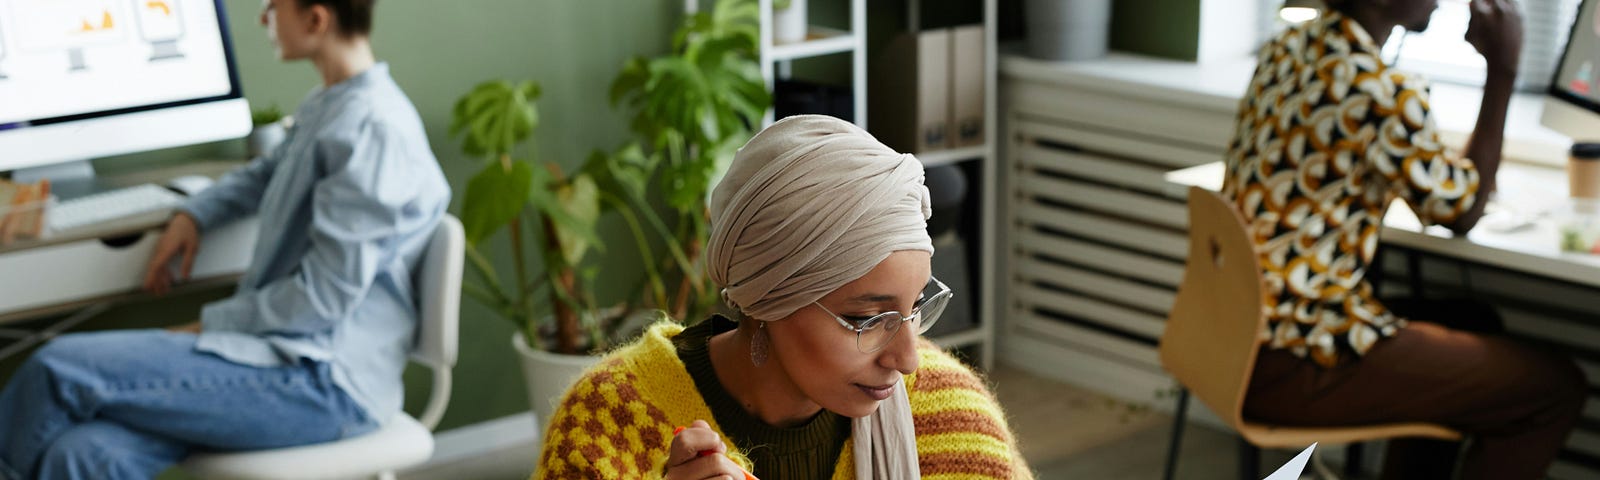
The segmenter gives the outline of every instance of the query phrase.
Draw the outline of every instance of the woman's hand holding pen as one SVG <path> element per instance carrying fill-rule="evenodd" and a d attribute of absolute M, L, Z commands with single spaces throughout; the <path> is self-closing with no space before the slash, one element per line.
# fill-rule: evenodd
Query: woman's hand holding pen
<path fill-rule="evenodd" d="M 754 478 L 726 456 L 726 447 L 719 435 L 704 420 L 696 420 L 688 427 L 678 427 L 670 447 L 665 474 L 665 480 L 741 480 Z"/>

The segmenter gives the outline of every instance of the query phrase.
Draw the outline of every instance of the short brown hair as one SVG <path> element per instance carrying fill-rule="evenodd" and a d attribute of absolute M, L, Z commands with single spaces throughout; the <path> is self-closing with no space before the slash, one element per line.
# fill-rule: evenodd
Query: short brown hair
<path fill-rule="evenodd" d="M 372 14 L 376 0 L 296 0 L 302 8 L 308 8 L 315 5 L 321 5 L 325 6 L 334 12 L 341 32 L 347 35 L 369 35 L 372 29 Z"/>

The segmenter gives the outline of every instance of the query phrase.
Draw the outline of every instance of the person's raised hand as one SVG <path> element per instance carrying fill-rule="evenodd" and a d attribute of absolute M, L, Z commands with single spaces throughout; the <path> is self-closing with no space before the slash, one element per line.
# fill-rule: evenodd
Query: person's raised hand
<path fill-rule="evenodd" d="M 1489 74 L 1509 75 L 1513 76 L 1517 73 L 1523 40 L 1523 27 L 1522 16 L 1513 0 L 1470 0 L 1469 8 L 1471 12 L 1471 16 L 1465 38 L 1485 59 Z"/>

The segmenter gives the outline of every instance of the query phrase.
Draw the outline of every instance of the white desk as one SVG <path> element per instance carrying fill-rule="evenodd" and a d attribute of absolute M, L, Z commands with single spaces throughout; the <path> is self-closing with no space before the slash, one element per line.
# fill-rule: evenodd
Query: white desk
<path fill-rule="evenodd" d="M 0 325 L 73 310 L 139 295 L 145 269 L 164 226 L 164 222 L 117 223 L 42 239 L 22 241 L 0 248 Z M 193 289 L 233 282 L 246 268 L 255 242 L 257 226 L 253 217 L 206 233 L 192 270 L 192 281 L 184 286 Z M 176 176 L 190 174 L 219 175 L 241 164 L 237 162 L 206 162 L 106 178 L 113 185 L 131 185 L 143 183 L 159 183 Z"/>
<path fill-rule="evenodd" d="M 1392 203 L 1385 217 L 1381 241 L 1432 254 L 1592 287 L 1600 287 L 1600 255 L 1562 252 L 1559 248 L 1556 227 L 1549 215 L 1526 222 L 1523 212 L 1534 213 L 1556 209 L 1567 195 L 1565 171 L 1549 167 L 1507 162 L 1498 171 L 1499 189 L 1485 216 L 1466 238 L 1458 238 L 1442 226 L 1423 228 L 1415 215 L 1403 201 Z M 1188 187 L 1197 186 L 1213 190 L 1220 190 L 1224 176 L 1224 166 L 1222 161 L 1169 172 L 1166 194 L 1176 199 L 1186 198 Z"/>

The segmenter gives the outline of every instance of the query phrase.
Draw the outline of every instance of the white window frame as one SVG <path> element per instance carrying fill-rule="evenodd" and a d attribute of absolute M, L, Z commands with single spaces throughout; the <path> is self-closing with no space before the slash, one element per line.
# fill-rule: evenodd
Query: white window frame
<path fill-rule="evenodd" d="M 1418 33 L 1405 32 L 1398 27 L 1383 47 L 1383 59 L 1397 68 L 1422 74 L 1433 81 L 1481 87 L 1484 80 L 1485 61 L 1464 38 L 1470 14 L 1467 2 L 1442 0 L 1426 31 Z M 1580 0 L 1516 0 L 1524 18 L 1524 42 L 1517 85 L 1519 91 L 1542 92 L 1547 89 L 1558 65 Z M 1263 11 L 1263 38 L 1268 38 L 1285 25 L 1275 12 L 1283 4 L 1283 0 L 1261 0 Z"/>

